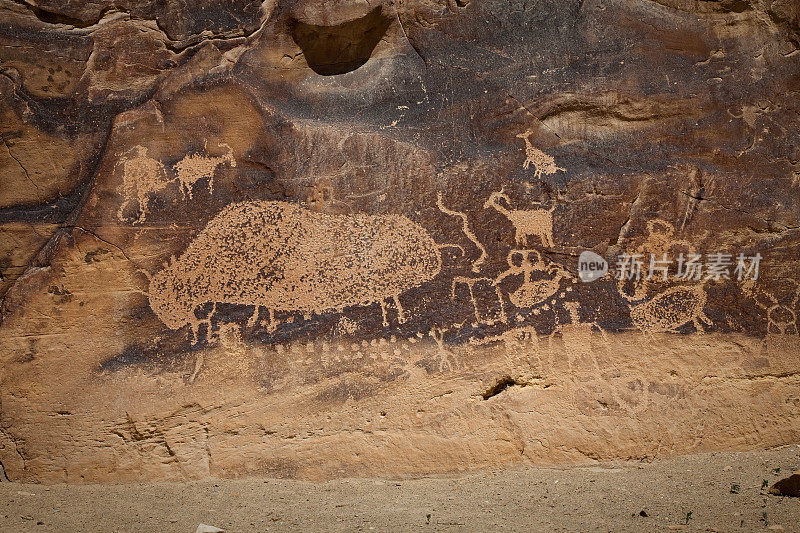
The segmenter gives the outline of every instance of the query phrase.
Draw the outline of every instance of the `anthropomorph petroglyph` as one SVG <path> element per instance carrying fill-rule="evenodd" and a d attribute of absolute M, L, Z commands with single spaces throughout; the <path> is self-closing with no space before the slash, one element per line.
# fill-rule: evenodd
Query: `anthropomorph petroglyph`
<path fill-rule="evenodd" d="M 155 194 L 167 187 L 171 181 L 167 175 L 166 169 L 159 161 L 148 156 L 147 148 L 143 146 L 136 146 L 131 150 L 133 156 L 124 160 L 122 164 L 122 184 L 120 192 L 124 198 L 117 213 L 119 221 L 125 221 L 124 211 L 135 201 L 138 209 L 138 216 L 132 223 L 142 223 L 146 218 L 149 212 L 149 203 Z"/>
<path fill-rule="evenodd" d="M 479 258 L 474 261 L 472 265 L 472 270 L 476 273 L 480 271 L 480 267 L 485 261 L 488 256 L 487 251 L 477 238 L 475 234 L 471 231 L 466 214 L 446 208 L 442 201 L 442 194 L 438 192 L 437 199 L 437 206 L 442 212 L 451 216 L 459 217 L 462 221 L 462 228 L 464 233 L 470 241 L 474 243 L 481 252 Z"/>
<path fill-rule="evenodd" d="M 225 143 L 218 145 L 227 151 L 221 157 L 210 157 L 195 153 L 187 155 L 177 163 L 173 167 L 184 199 L 188 198 L 192 199 L 194 185 L 199 181 L 203 179 L 208 179 L 208 186 L 209 194 L 213 194 L 213 185 L 214 175 L 217 167 L 227 162 L 232 167 L 236 167 L 236 163 L 231 147 Z"/>
<path fill-rule="evenodd" d="M 493 192 L 484 204 L 485 208 L 493 208 L 510 220 L 515 229 L 515 240 L 518 245 L 527 246 L 529 236 L 533 235 L 540 238 L 542 246 L 553 247 L 553 221 L 552 214 L 556 206 L 554 205 L 548 210 L 543 209 L 525 210 L 512 209 L 510 200 L 503 188 L 498 192 Z M 508 207 L 503 206 L 500 201 L 505 200 Z"/>
<path fill-rule="evenodd" d="M 497 287 L 509 276 L 522 275 L 522 285 L 517 289 L 509 294 L 510 301 L 518 308 L 528 308 L 544 302 L 559 290 L 561 280 L 571 275 L 558 265 L 554 264 L 546 265 L 543 260 L 540 253 L 535 250 L 511 250 L 507 257 L 508 269 L 501 273 L 495 280 Z M 534 280 L 533 273 L 538 273 L 541 278 Z"/>
<path fill-rule="evenodd" d="M 532 164 L 534 168 L 534 177 L 540 179 L 543 175 L 550 175 L 554 174 L 558 171 L 565 171 L 565 169 L 557 166 L 553 157 L 536 148 L 531 144 L 530 139 L 531 131 L 526 131 L 525 133 L 519 134 L 515 137 L 521 138 L 525 141 L 526 149 L 526 158 L 523 164 L 523 168 L 528 169 Z"/>
<path fill-rule="evenodd" d="M 196 340 L 201 322 L 209 325 L 217 303 L 229 303 L 255 306 L 253 321 L 257 321 L 260 306 L 270 311 L 314 313 L 341 312 L 345 307 L 380 304 L 384 326 L 388 325 L 385 300 L 393 299 L 400 323 L 406 319 L 398 295 L 432 279 L 442 270 L 440 247 L 426 230 L 402 215 L 333 215 L 315 212 L 287 202 L 251 201 L 231 204 L 214 217 L 189 245 L 182 255 L 151 278 L 149 296 L 152 311 L 172 330 L 190 324 Z M 194 312 L 205 303 L 213 303 L 211 315 L 200 321 Z"/>

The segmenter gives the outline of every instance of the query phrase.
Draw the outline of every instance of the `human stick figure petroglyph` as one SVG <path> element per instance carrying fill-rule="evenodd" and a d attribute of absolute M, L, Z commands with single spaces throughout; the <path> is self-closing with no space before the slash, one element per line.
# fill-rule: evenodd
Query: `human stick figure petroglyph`
<path fill-rule="evenodd" d="M 539 237 L 543 247 L 554 247 L 552 228 L 553 224 L 552 214 L 556 206 L 554 205 L 548 210 L 543 209 L 525 210 L 512 209 L 510 200 L 502 187 L 500 191 L 491 193 L 484 205 L 485 208 L 493 208 L 510 220 L 515 229 L 515 240 L 518 245 L 527 246 L 529 236 L 534 235 Z M 503 206 L 499 200 L 504 200 L 509 207 Z"/>
<path fill-rule="evenodd" d="M 272 312 L 279 311 L 311 313 L 341 312 L 345 307 L 380 304 L 384 326 L 388 326 L 385 300 L 392 299 L 397 310 L 399 323 L 406 321 L 399 295 L 432 279 L 441 272 L 442 262 L 440 249 L 449 246 L 437 244 L 425 229 L 401 215 L 337 215 L 315 212 L 287 202 L 251 201 L 231 204 L 214 217 L 189 245 L 182 255 L 152 277 L 148 294 L 152 310 L 171 330 L 190 325 L 196 342 L 202 322 L 210 326 L 217 302 L 255 306 L 253 324 L 257 319 L 261 306 Z M 206 319 L 197 319 L 195 312 L 201 305 L 213 303 L 212 311 Z"/>
<path fill-rule="evenodd" d="M 122 177 L 123 181 L 120 192 L 124 198 L 117 212 L 117 216 L 120 221 L 125 221 L 124 213 L 131 203 L 135 201 L 139 212 L 137 219 L 131 223 L 135 224 L 144 222 L 149 212 L 149 203 L 154 195 L 167 187 L 173 180 L 169 179 L 164 165 L 159 161 L 148 156 L 146 147 L 139 145 L 128 152 L 133 152 L 133 156 L 122 161 Z"/>
<path fill-rule="evenodd" d="M 192 195 L 194 186 L 197 182 L 205 178 L 209 179 L 208 184 L 209 194 L 213 194 L 213 185 L 214 175 L 217 167 L 227 162 L 232 167 L 236 167 L 236 162 L 231 147 L 226 143 L 221 143 L 219 146 L 226 149 L 224 155 L 217 157 L 209 157 L 196 153 L 188 154 L 173 166 L 178 181 L 183 198 L 192 199 Z"/>
<path fill-rule="evenodd" d="M 488 256 L 487 251 L 477 238 L 475 234 L 471 231 L 466 214 L 446 208 L 442 201 L 442 194 L 440 191 L 437 195 L 437 207 L 444 213 L 453 216 L 459 217 L 462 221 L 462 230 L 471 242 L 473 242 L 481 252 L 481 256 L 472 263 L 472 271 L 476 273 L 480 271 L 480 267 L 485 261 Z"/>
<path fill-rule="evenodd" d="M 528 169 L 532 164 L 534 168 L 534 177 L 540 180 L 543 174 L 548 175 L 554 174 L 558 171 L 565 171 L 565 169 L 557 166 L 553 157 L 536 148 L 531 144 L 530 139 L 531 131 L 526 131 L 525 133 L 519 134 L 515 137 L 524 139 L 526 147 L 526 158 L 523 164 L 523 168 Z"/>

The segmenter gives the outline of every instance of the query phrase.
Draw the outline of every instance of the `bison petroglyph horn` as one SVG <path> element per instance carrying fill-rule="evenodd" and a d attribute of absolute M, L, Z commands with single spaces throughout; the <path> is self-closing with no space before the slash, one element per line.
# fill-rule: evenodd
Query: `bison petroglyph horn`
<path fill-rule="evenodd" d="M 334 215 L 312 211 L 291 203 L 271 201 L 249 201 L 229 205 L 210 221 L 181 255 L 152 277 L 149 292 L 150 305 L 155 314 L 172 330 L 190 324 L 196 340 L 201 323 L 210 324 L 210 316 L 200 321 L 195 314 L 197 307 L 209 303 L 228 303 L 255 306 L 254 317 L 261 306 L 272 313 L 279 311 L 311 313 L 340 312 L 346 307 L 380 304 L 384 326 L 388 325 L 385 300 L 393 299 L 400 323 L 406 319 L 398 298 L 400 294 L 432 279 L 442 270 L 440 247 L 425 229 L 402 215 Z"/>

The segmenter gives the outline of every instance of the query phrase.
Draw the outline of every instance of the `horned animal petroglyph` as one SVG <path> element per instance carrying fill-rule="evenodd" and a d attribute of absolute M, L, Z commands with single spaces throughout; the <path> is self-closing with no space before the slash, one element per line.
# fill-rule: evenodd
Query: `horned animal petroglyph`
<path fill-rule="evenodd" d="M 534 167 L 534 177 L 540 179 L 543 174 L 548 175 L 554 174 L 558 171 L 565 171 L 565 169 L 557 166 L 553 157 L 536 148 L 531 144 L 530 139 L 531 131 L 526 131 L 525 133 L 519 134 L 515 137 L 523 139 L 526 145 L 526 158 L 523 164 L 523 168 L 528 169 L 532 164 Z"/>
<path fill-rule="evenodd" d="M 499 192 L 493 192 L 484 204 L 485 208 L 492 207 L 510 220 L 515 229 L 515 240 L 518 245 L 528 246 L 528 236 L 533 235 L 540 237 L 543 247 L 554 247 L 552 228 L 553 224 L 552 214 L 556 206 L 554 205 L 548 210 L 543 209 L 525 210 L 517 210 L 510 207 L 511 203 L 509 198 L 502 187 Z M 509 207 L 504 207 L 499 200 L 505 200 Z"/>
<path fill-rule="evenodd" d="M 345 307 L 380 304 L 384 326 L 388 325 L 385 299 L 393 299 L 400 323 L 406 321 L 399 295 L 432 279 L 442 270 L 441 249 L 447 245 L 438 245 L 425 229 L 401 215 L 334 215 L 312 211 L 291 203 L 271 201 L 248 201 L 229 205 L 210 221 L 181 255 L 152 277 L 148 294 L 152 310 L 171 330 L 190 325 L 196 342 L 202 322 L 211 327 L 211 318 L 219 302 L 255 306 L 251 326 L 257 319 L 260 308 L 276 311 L 312 313 L 341 312 Z M 204 320 L 197 319 L 195 310 L 208 303 L 213 303 L 211 314 Z"/>
<path fill-rule="evenodd" d="M 144 222 L 149 212 L 149 203 L 154 195 L 167 187 L 172 180 L 168 178 L 165 167 L 159 161 L 148 156 L 148 152 L 146 147 L 139 145 L 132 148 L 133 157 L 125 159 L 122 165 L 122 176 L 123 182 L 120 191 L 124 198 L 117 213 L 119 221 L 125 221 L 124 213 L 131 203 L 136 201 L 139 212 L 138 217 L 132 224 Z"/>
<path fill-rule="evenodd" d="M 227 162 L 232 167 L 236 167 L 236 162 L 231 147 L 226 143 L 221 143 L 219 146 L 226 149 L 225 154 L 219 157 L 209 157 L 194 153 L 187 155 L 173 166 L 178 181 L 183 198 L 192 199 L 194 185 L 199 181 L 206 178 L 209 180 L 208 183 L 209 194 L 213 194 L 213 183 L 214 177 L 217 167 Z"/>

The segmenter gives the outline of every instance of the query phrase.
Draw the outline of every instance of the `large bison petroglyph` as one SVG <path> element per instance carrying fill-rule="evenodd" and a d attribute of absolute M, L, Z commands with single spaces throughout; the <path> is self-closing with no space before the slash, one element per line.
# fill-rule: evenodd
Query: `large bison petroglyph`
<path fill-rule="evenodd" d="M 342 311 L 345 307 L 380 304 L 384 326 L 388 325 L 385 301 L 391 298 L 396 306 L 399 323 L 406 319 L 398 298 L 400 294 L 433 278 L 442 270 L 440 247 L 425 229 L 402 215 L 334 215 L 312 211 L 290 203 L 270 201 L 252 201 L 232 204 L 221 211 L 195 238 L 180 257 L 173 260 L 151 278 L 148 295 L 152 310 L 171 330 L 190 325 L 196 341 L 201 323 L 210 324 L 210 317 L 203 320 L 196 318 L 195 310 L 205 304 L 229 303 L 255 306 L 252 322 L 257 320 L 260 308 L 269 310 L 271 320 L 275 311 L 318 313 Z"/>

